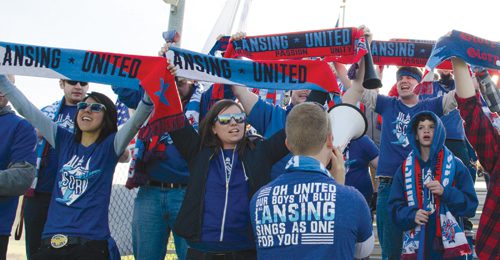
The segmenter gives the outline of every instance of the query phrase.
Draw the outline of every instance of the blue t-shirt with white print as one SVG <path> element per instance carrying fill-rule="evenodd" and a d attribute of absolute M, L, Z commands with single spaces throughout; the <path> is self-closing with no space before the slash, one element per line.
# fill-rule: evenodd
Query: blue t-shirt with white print
<path fill-rule="evenodd" d="M 345 154 L 345 166 L 346 172 L 345 181 L 345 185 L 352 186 L 362 193 L 368 203 L 369 202 L 373 193 L 373 188 L 369 170 L 369 163 L 379 155 L 379 151 L 375 143 L 367 136 L 365 135 L 357 140 L 351 141 Z"/>
<path fill-rule="evenodd" d="M 36 189 L 37 192 L 51 193 L 53 189 L 55 181 L 58 164 L 57 159 L 57 155 L 54 148 L 50 146 L 50 144 L 46 143 L 46 149 L 49 149 L 47 153 L 45 158 L 42 159 L 42 164 L 40 170 L 38 174 L 38 179 Z M 72 106 L 62 105 L 61 109 L 58 114 L 54 121 L 59 127 L 71 132 L 75 131 L 74 130 L 74 119 L 77 112 L 76 106 Z"/>
<path fill-rule="evenodd" d="M 2 139 L 0 143 L 0 170 L 4 170 L 8 168 L 10 164 L 17 163 L 28 162 L 34 166 L 36 158 L 35 152 L 36 136 L 34 128 L 25 120 L 17 116 L 13 113 L 7 113 L 0 116 L 0 135 Z M 15 216 L 18 203 L 18 197 L 12 197 L 12 198 L 0 201 L 0 235 L 10 235 Z"/>
<path fill-rule="evenodd" d="M 380 153 L 377 171 L 377 176 L 385 176 L 392 177 L 395 172 L 405 159 L 411 149 L 406 135 L 410 120 L 416 113 L 426 110 L 432 111 L 439 116 L 443 116 L 442 97 L 428 99 L 418 102 L 415 106 L 410 107 L 402 103 L 398 98 L 381 95 L 377 95 L 375 111 L 382 116 L 382 125 L 381 138 Z"/>
<path fill-rule="evenodd" d="M 87 147 L 75 141 L 73 134 L 59 127 L 55 141 L 58 158 L 58 170 L 49 208 L 47 221 L 41 238 L 47 238 L 59 233 L 70 236 L 76 236 L 94 240 L 107 240 L 110 234 L 108 222 L 108 213 L 113 175 L 118 159 L 114 147 L 115 132 L 99 143 L 94 143 Z"/>
<path fill-rule="evenodd" d="M 354 259 L 355 243 L 363 242 L 372 236 L 371 215 L 367 204 L 361 193 L 352 187 L 337 184 L 334 179 L 319 171 L 288 171 L 259 190 L 253 197 L 250 203 L 250 209 L 252 224 L 256 238 L 258 259 Z"/>

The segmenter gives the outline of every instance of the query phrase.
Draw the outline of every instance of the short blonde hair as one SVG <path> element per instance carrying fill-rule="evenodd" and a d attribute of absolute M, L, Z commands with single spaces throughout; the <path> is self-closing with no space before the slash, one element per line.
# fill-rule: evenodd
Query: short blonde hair
<path fill-rule="evenodd" d="M 305 102 L 294 107 L 287 117 L 286 124 L 286 132 L 288 145 L 291 152 L 296 155 L 313 155 L 319 153 L 323 147 L 326 141 L 328 136 L 332 134 L 331 126 L 328 115 L 324 109 L 319 104 L 310 102 Z"/>

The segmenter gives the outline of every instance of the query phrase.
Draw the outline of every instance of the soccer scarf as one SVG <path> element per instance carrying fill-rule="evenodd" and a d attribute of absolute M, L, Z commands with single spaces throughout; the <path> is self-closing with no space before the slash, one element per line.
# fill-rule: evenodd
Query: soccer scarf
<path fill-rule="evenodd" d="M 307 89 L 316 90 L 324 92 L 339 92 L 336 78 L 334 74 L 327 63 L 323 61 L 301 60 L 254 61 L 232 59 L 215 57 L 182 49 L 175 47 L 171 47 L 167 53 L 167 58 L 177 67 L 177 76 L 188 78 L 196 80 L 216 83 L 234 85 L 241 85 L 254 88 L 274 90 L 278 89 L 287 90 L 294 90 Z"/>
<path fill-rule="evenodd" d="M 438 180 L 445 189 L 453 183 L 455 174 L 456 167 L 453 154 L 445 147 L 438 152 L 437 160 L 430 163 L 434 166 L 423 174 L 418 158 L 411 152 L 403 163 L 402 170 L 406 197 L 408 206 L 413 206 L 418 205 L 418 208 L 430 211 L 436 211 L 436 231 L 433 246 L 435 251 L 443 251 L 443 257 L 446 258 L 456 257 L 472 253 L 464 233 L 459 226 L 455 218 L 449 211 L 445 204 L 441 203 L 439 196 L 435 196 L 426 188 L 424 184 L 433 179 Z M 417 227 L 411 230 L 404 232 L 402 259 L 417 259 L 417 250 L 423 250 L 424 245 L 420 245 L 420 236 L 425 226 L 418 225 Z M 435 221 L 431 219 L 428 221 Z"/>
<path fill-rule="evenodd" d="M 164 160 L 167 159 L 165 153 L 166 145 L 172 145 L 172 141 L 170 135 L 166 132 L 161 136 L 153 136 L 147 144 L 143 140 L 137 139 L 132 154 L 132 159 L 130 165 L 129 164 L 128 178 L 125 185 L 129 190 L 146 184 L 149 179 L 149 175 L 145 169 L 146 165 L 151 159 L 155 158 Z M 203 88 L 201 84 L 195 83 L 193 93 L 185 107 L 185 117 L 197 132 L 199 128 L 199 123 L 200 105 Z"/>
<path fill-rule="evenodd" d="M 371 45 L 371 53 L 373 58 L 374 64 L 379 65 L 412 66 L 410 67 L 424 67 L 435 45 L 435 42 L 431 41 L 408 39 L 395 39 L 388 41 L 372 41 Z M 452 69 L 451 62 L 447 60 L 437 67 L 441 69 Z"/>
<path fill-rule="evenodd" d="M 425 66 L 426 70 L 425 74 L 427 74 L 435 68 L 445 60 L 453 56 L 461 58 L 467 63 L 471 65 L 497 70 L 500 70 L 500 42 L 495 42 L 481 38 L 459 31 L 453 30 L 452 32 L 440 38 L 436 44 Z"/>
<path fill-rule="evenodd" d="M 320 30 L 256 36 L 249 36 L 237 41 L 231 40 L 226 51 L 228 57 L 246 57 L 255 60 L 297 59 L 311 57 L 329 57 L 329 61 L 336 61 L 344 63 L 353 63 L 359 61 L 367 51 L 365 43 L 364 32 L 355 28 L 334 28 L 332 29 Z"/>
<path fill-rule="evenodd" d="M 51 147 L 47 146 L 46 138 L 42 138 L 37 144 L 36 153 L 37 153 L 35 177 L 30 187 L 25 194 L 26 197 L 32 197 L 34 194 L 37 185 L 39 172 L 43 163 L 43 158 Z M 42 112 L 53 121 L 56 121 L 59 113 L 64 103 L 64 96 L 62 100 L 54 102 L 54 103 L 42 109 Z M 74 129 L 69 129 L 72 130 Z"/>
<path fill-rule="evenodd" d="M 254 88 L 256 89 L 252 89 L 252 92 L 259 96 L 260 99 L 274 105 L 282 106 L 283 99 L 285 95 L 283 94 L 285 94 L 283 90 L 272 90 L 270 91 L 266 89 L 258 89 Z"/>
<path fill-rule="evenodd" d="M 0 42 L 0 73 L 74 80 L 99 83 L 124 87 L 138 90 L 141 85 L 147 92 L 155 106 L 147 129 L 143 131 L 140 138 L 147 139 L 155 135 L 161 135 L 166 131 L 170 131 L 182 126 L 184 122 L 184 117 L 174 78 L 166 69 L 168 61 L 164 58 L 112 53 L 38 46 L 4 42 Z"/>
<path fill-rule="evenodd" d="M 321 162 L 314 158 L 307 156 L 295 155 L 288 161 L 286 166 L 285 167 L 286 172 L 298 171 L 315 172 L 319 172 L 331 178 L 332 178 L 329 172 L 326 168 Z"/>

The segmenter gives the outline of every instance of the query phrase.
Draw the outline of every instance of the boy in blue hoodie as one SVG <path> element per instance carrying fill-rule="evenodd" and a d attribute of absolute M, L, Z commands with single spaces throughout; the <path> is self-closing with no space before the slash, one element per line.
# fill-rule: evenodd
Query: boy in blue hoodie
<path fill-rule="evenodd" d="M 438 259 L 449 258 L 466 259 L 462 257 L 471 251 L 464 234 L 460 217 L 473 217 L 478 204 L 478 200 L 474 188 L 471 177 L 461 160 L 456 157 L 444 146 L 445 136 L 445 129 L 437 115 L 429 111 L 424 111 L 417 114 L 411 119 L 407 135 L 412 150 L 407 158 L 395 173 L 388 201 L 390 215 L 395 224 L 404 230 L 402 257 L 416 257 L 420 259 Z"/>

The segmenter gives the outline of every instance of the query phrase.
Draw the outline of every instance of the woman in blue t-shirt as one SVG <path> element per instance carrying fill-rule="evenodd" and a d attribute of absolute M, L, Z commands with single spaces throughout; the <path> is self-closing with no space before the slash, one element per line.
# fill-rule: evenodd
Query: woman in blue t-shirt
<path fill-rule="evenodd" d="M 284 156 L 289 153 L 285 146 L 285 134 L 283 129 L 265 141 L 259 140 L 251 140 L 245 136 L 246 122 L 246 116 L 242 106 L 231 100 L 221 100 L 211 108 L 201 123 L 199 135 L 189 123 L 183 128 L 170 133 L 176 147 L 187 162 L 190 170 L 190 177 L 184 201 L 178 215 L 174 229 L 179 235 L 185 238 L 190 246 L 187 255 L 187 259 L 211 259 L 211 257 L 234 257 L 234 259 L 256 259 L 255 245 L 250 222 L 249 202 L 253 194 L 261 187 L 270 181 L 270 172 L 272 165 Z"/>
<path fill-rule="evenodd" d="M 0 89 L 9 99 L 18 112 L 37 128 L 51 146 L 55 147 L 58 160 L 58 170 L 49 208 L 48 216 L 42 236 L 42 246 L 31 259 L 108 259 L 109 254 L 114 252 L 108 250 L 108 241 L 112 241 L 109 230 L 108 211 L 114 170 L 120 156 L 125 150 L 128 144 L 152 110 L 152 105 L 147 95 L 133 117 L 117 132 L 117 112 L 113 102 L 103 94 L 95 92 L 89 94 L 77 106 L 78 111 L 74 120 L 75 124 L 75 133 L 69 132 L 59 127 L 47 117 L 42 114 L 20 91 L 3 76 L 0 76 Z"/>

